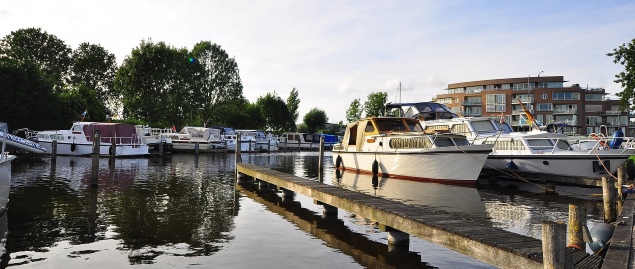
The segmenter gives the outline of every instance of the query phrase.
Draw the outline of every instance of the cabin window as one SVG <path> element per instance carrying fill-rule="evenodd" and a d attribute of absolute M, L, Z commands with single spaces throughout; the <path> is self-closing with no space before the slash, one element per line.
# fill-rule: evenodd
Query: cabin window
<path fill-rule="evenodd" d="M 357 131 L 358 125 L 353 125 L 355 126 L 350 127 L 349 132 L 349 138 L 348 145 L 356 145 Z"/>
<path fill-rule="evenodd" d="M 447 125 L 433 125 L 431 126 L 426 126 L 425 131 L 429 133 L 437 131 L 445 131 L 449 130 L 449 126 Z"/>
<path fill-rule="evenodd" d="M 408 122 L 408 126 L 410 131 L 419 132 L 423 131 L 423 129 L 421 125 L 417 122 Z"/>
<path fill-rule="evenodd" d="M 453 138 L 454 141 L 457 146 L 465 146 L 470 145 L 469 141 L 465 138 Z"/>
<path fill-rule="evenodd" d="M 572 150 L 570 145 L 567 141 L 560 139 L 558 139 L 556 143 L 556 145 L 559 149 L 568 150 Z"/>
<path fill-rule="evenodd" d="M 365 132 L 370 133 L 375 132 L 375 129 L 373 125 L 370 122 L 366 125 Z"/>
<path fill-rule="evenodd" d="M 525 148 L 524 144 L 520 141 L 502 141 L 498 140 L 500 141 L 484 141 L 483 144 L 494 144 L 495 142 L 494 150 L 525 150 Z"/>
<path fill-rule="evenodd" d="M 432 146 L 432 142 L 427 137 L 423 137 L 421 138 L 394 138 L 390 139 L 389 144 L 390 148 L 396 149 L 403 148 L 431 148 Z"/>
<path fill-rule="evenodd" d="M 378 128 L 380 132 L 395 131 L 407 131 L 406 126 L 401 121 L 397 121 L 391 120 L 393 121 L 377 121 L 376 123 Z"/>
<path fill-rule="evenodd" d="M 451 133 L 454 133 L 464 135 L 469 135 L 470 133 L 470 131 L 466 124 L 454 124 L 451 129 Z"/>
<path fill-rule="evenodd" d="M 479 133 L 488 132 L 496 132 L 496 128 L 495 127 L 492 123 L 491 121 L 472 121 L 471 124 L 475 132 Z"/>
<path fill-rule="evenodd" d="M 446 137 L 438 137 L 434 139 L 434 144 L 438 147 L 448 147 L 455 146 L 451 139 Z"/>
<path fill-rule="evenodd" d="M 553 143 L 550 139 L 528 139 L 527 142 L 529 146 L 530 146 L 532 150 L 549 150 L 553 149 L 554 144 Z"/>

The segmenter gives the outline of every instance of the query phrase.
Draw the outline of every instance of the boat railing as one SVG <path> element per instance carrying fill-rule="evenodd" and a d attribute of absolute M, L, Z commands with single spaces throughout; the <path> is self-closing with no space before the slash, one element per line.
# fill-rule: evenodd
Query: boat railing
<path fill-rule="evenodd" d="M 127 137 L 116 137 L 118 136 L 110 137 L 100 137 L 100 141 L 104 143 L 114 144 L 113 143 L 114 141 L 118 145 L 126 144 L 131 145 L 129 144 L 136 145 L 143 145 L 143 143 L 140 137 L 135 134 L 131 135 L 133 136 Z M 92 137 L 90 136 L 86 136 L 87 141 L 93 141 Z"/>

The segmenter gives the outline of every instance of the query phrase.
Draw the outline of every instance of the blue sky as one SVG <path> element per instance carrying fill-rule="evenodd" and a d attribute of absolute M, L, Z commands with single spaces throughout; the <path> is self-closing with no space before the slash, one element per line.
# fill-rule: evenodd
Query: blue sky
<path fill-rule="evenodd" d="M 144 39 L 163 41 L 173 46 L 191 48 L 197 42 L 207 40 L 221 45 L 238 63 L 246 97 L 254 103 L 259 96 L 274 91 L 285 100 L 294 86 L 300 92 L 300 118 L 313 107 L 325 110 L 330 122 L 345 121 L 345 111 L 354 99 L 360 98 L 363 103 L 371 92 L 387 92 L 389 101 L 397 101 L 397 91 L 400 81 L 402 85 L 401 100 L 405 102 L 428 101 L 451 83 L 489 79 L 536 76 L 543 70 L 542 76 L 564 76 L 570 83 L 606 88 L 612 94 L 622 90 L 614 81 L 614 75 L 624 69 L 605 54 L 635 38 L 635 1 L 627 1 L 328 1 L 324 0 L 266 1 L 208 1 L 127 0 L 93 1 L 63 0 L 54 1 L 0 0 L 0 36 L 4 37 L 14 30 L 31 27 L 39 27 L 63 40 L 74 49 L 82 42 L 99 44 L 115 55 L 119 63 Z"/>

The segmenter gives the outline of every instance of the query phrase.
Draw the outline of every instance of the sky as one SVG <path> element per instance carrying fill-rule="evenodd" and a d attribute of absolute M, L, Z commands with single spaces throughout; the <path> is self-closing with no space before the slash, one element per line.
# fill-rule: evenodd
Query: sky
<path fill-rule="evenodd" d="M 298 123 L 312 107 L 325 111 L 330 122 L 346 121 L 346 111 L 355 99 L 365 102 L 370 93 L 386 91 L 389 102 L 414 102 L 429 101 L 438 94 L 443 94 L 449 83 L 493 79 L 538 76 L 564 76 L 567 85 L 576 83 L 584 86 L 605 88 L 611 95 L 620 92 L 622 87 L 614 82 L 614 76 L 625 69 L 606 54 L 621 45 L 635 39 L 635 1 L 559 1 L 401 0 L 365 1 L 321 0 L 219 0 L 119 0 L 97 1 L 75 0 L 0 0 L 0 38 L 18 29 L 35 27 L 57 37 L 74 49 L 84 42 L 100 45 L 115 55 L 119 64 L 144 40 L 161 41 L 174 47 L 191 49 L 199 41 L 210 41 L 219 45 L 237 62 L 244 88 L 243 95 L 251 102 L 272 91 L 285 100 L 293 88 L 298 89 L 300 101 Z"/>

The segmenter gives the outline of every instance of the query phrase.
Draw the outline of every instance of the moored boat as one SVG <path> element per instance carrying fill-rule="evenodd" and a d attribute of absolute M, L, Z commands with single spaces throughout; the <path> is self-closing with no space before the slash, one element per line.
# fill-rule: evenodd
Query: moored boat
<path fill-rule="evenodd" d="M 99 154 L 102 156 L 113 156 L 113 150 L 115 155 L 123 157 L 132 156 L 143 156 L 149 154 L 148 146 L 142 143 L 136 133 L 136 127 L 130 124 L 116 123 L 86 122 L 75 122 L 69 130 L 51 130 L 34 132 L 38 143 L 44 147 L 51 154 L 54 140 L 57 146 L 56 150 L 56 154 L 63 155 L 79 156 L 92 154 L 94 131 L 99 130 L 100 134 L 100 145 Z"/>
<path fill-rule="evenodd" d="M 159 151 L 162 145 L 164 152 L 171 152 L 173 148 L 173 144 L 170 136 L 176 132 L 171 128 L 153 128 L 148 126 L 142 125 L 136 125 L 137 134 L 140 139 L 142 143 L 147 144 L 150 150 Z"/>
<path fill-rule="evenodd" d="M 455 133 L 464 135 L 473 144 L 490 144 L 494 146 L 484 168 L 491 170 L 520 172 L 529 179 L 543 175 L 572 177 L 589 179 L 602 177 L 609 174 L 614 175 L 619 167 L 623 165 L 631 155 L 635 154 L 635 149 L 631 145 L 635 142 L 633 138 L 625 137 L 597 137 L 573 142 L 570 136 L 559 133 L 554 133 L 535 128 L 527 132 L 514 132 L 511 127 L 504 120 L 491 117 L 459 117 L 448 109 L 445 105 L 431 102 L 388 104 L 387 109 L 399 108 L 403 116 L 419 119 L 425 131 L 431 131 Z"/>
<path fill-rule="evenodd" d="M 11 162 L 17 157 L 14 155 L 10 155 L 6 152 L 7 142 L 8 141 L 7 136 L 3 136 L 0 140 L 0 215 L 5 214 L 6 208 L 9 198 L 10 189 L 11 181 Z M 6 123 L 0 122 L 0 132 L 7 134 L 8 132 L 8 127 Z"/>
<path fill-rule="evenodd" d="M 195 151 L 207 153 L 222 152 L 226 152 L 227 150 L 226 144 L 222 141 L 219 129 L 200 127 L 186 126 L 178 133 L 171 133 L 169 137 L 172 141 L 173 149 L 174 151 L 189 152 L 195 152 Z"/>
<path fill-rule="evenodd" d="M 433 134 L 424 133 L 419 121 L 411 118 L 397 117 L 373 117 L 364 119 L 348 124 L 342 141 L 334 145 L 332 152 L 336 167 L 363 173 L 370 173 L 379 176 L 412 180 L 450 183 L 459 184 L 471 184 L 475 183 L 491 150 L 494 145 L 470 145 L 465 136 L 454 134 Z"/>

